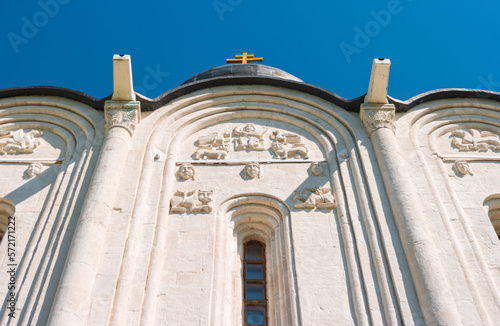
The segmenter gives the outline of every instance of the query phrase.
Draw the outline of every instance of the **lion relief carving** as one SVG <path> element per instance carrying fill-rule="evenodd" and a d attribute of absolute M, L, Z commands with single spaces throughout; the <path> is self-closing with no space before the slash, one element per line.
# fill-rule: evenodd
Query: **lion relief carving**
<path fill-rule="evenodd" d="M 293 157 L 298 159 L 302 157 L 305 159 L 309 158 L 308 152 L 309 152 L 308 148 L 303 144 L 285 144 L 276 141 L 272 143 L 272 149 L 275 155 L 281 159 L 285 159 Z"/>
<path fill-rule="evenodd" d="M 218 160 L 225 159 L 228 154 L 230 150 L 230 145 L 225 143 L 219 145 L 215 148 L 198 148 L 195 153 L 195 159 L 198 160 L 202 159 L 213 158 Z"/>
<path fill-rule="evenodd" d="M 176 191 L 173 196 L 170 203 L 170 213 L 185 213 L 189 211 L 191 213 L 210 213 L 213 209 L 212 205 L 213 197 L 213 191 L 201 190 L 194 190 L 190 191 Z"/>
<path fill-rule="evenodd" d="M 309 150 L 307 146 L 302 143 L 302 138 L 298 134 L 286 132 L 282 132 L 278 130 L 275 130 L 270 137 L 273 141 L 271 147 L 272 150 L 277 157 L 281 159 L 286 159 L 292 157 L 298 159 L 302 158 L 306 159 L 310 158 L 308 154 Z"/>

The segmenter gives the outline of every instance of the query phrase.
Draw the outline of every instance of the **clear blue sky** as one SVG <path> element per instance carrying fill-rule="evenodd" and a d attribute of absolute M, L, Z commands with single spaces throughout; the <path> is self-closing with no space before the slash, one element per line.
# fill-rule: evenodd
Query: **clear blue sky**
<path fill-rule="evenodd" d="M 0 88 L 46 85 L 70 88 L 101 99 L 112 92 L 112 54 L 131 54 L 135 89 L 152 98 L 176 87 L 192 76 L 212 67 L 225 64 L 225 59 L 245 51 L 264 58 L 264 64 L 282 69 L 309 83 L 326 89 L 348 99 L 354 98 L 366 93 L 373 58 L 390 58 L 392 62 L 388 94 L 403 101 L 423 92 L 440 88 L 477 88 L 500 91 L 500 17 L 500 1 L 433 0 L 345 1 L 320 0 L 302 1 L 236 0 L 120 1 L 43 0 L 38 1 L 4 1 L 0 15 L 2 30 L 0 41 Z"/>

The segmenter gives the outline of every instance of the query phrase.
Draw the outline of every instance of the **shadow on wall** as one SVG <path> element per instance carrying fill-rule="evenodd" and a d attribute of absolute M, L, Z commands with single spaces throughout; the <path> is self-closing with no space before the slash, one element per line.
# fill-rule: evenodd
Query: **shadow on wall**
<path fill-rule="evenodd" d="M 55 164 L 47 166 L 42 165 L 41 171 L 32 176 L 28 175 L 31 174 L 30 169 L 30 165 L 29 163 L 25 165 L 26 171 L 18 178 L 28 180 L 20 186 L 9 193 L 4 195 L 3 197 L 10 200 L 17 206 L 25 201 L 31 197 L 44 190 L 48 186 L 54 183 L 56 176 L 60 169 L 61 165 L 59 164 Z"/>
<path fill-rule="evenodd" d="M 33 324 L 37 309 L 47 312 L 47 317 L 52 305 L 52 300 L 41 300 L 42 289 L 46 290 L 46 298 L 54 298 L 67 254 L 57 254 L 56 248 L 46 244 L 44 240 L 61 244 L 60 251 L 66 251 L 69 246 L 73 232 L 61 233 L 61 225 L 74 225 L 79 215 L 79 210 L 72 211 L 72 205 L 57 205 L 62 201 L 74 203 L 83 201 L 85 193 L 74 189 L 70 192 L 59 193 L 64 185 L 68 166 L 59 162 L 47 166 L 42 164 L 42 169 L 33 172 L 29 170 L 30 163 L 22 164 L 24 173 L 19 173 L 19 178 L 26 180 L 18 187 L 4 196 L 16 205 L 16 224 L 29 222 L 31 226 L 25 249 L 23 252 L 18 251 L 15 260 L 17 264 L 16 268 L 15 301 L 20 301 L 19 294 L 29 292 L 28 297 L 34 296 L 31 300 L 37 301 L 41 308 L 35 309 L 17 308 L 16 318 L 9 318 L 6 325 L 13 325 L 23 321 L 29 324 Z M 44 286 L 39 289 L 24 289 L 25 285 L 29 287 L 32 281 L 27 276 L 32 274 L 31 269 L 36 268 L 36 275 L 40 275 L 41 281 Z M 37 216 L 35 221 L 28 221 L 22 211 L 17 208 L 25 210 L 34 207 L 40 211 L 33 213 Z M 41 264 L 33 259 L 35 251 L 43 251 L 42 256 L 49 258 L 46 262 Z M 0 316 L 5 315 L 10 310 L 7 304 L 0 309 Z M 63 218 L 53 220 L 53 225 L 43 216 L 58 216 Z M 45 230 L 40 233 L 51 233 L 48 237 L 41 237 L 36 230 Z M 52 274 L 47 273 L 47 266 L 53 266 Z M 10 290 L 3 299 L 5 303 L 10 297 Z M 43 204 L 38 203 L 42 198 L 33 198 L 44 195 Z M 19 164 L 15 164 L 19 172 Z M 62 198 L 56 200 L 62 194 Z M 16 239 L 20 236 L 16 235 Z"/>

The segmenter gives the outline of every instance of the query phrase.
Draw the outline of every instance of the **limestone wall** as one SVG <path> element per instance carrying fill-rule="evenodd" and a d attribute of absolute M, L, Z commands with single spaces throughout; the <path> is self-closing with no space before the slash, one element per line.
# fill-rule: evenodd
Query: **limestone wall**
<path fill-rule="evenodd" d="M 12 224 L 0 243 L 0 263 L 4 271 L 16 269 L 15 284 L 9 285 L 10 275 L 4 272 L 1 275 L 0 297 L 7 299 L 14 297 L 16 302 L 14 316 L 10 321 L 20 325 L 43 324 L 47 321 L 73 234 L 100 147 L 103 135 L 102 128 L 103 123 L 102 114 L 83 104 L 62 98 L 31 96 L 4 99 L 0 101 L 0 196 L 11 201 L 15 207 L 15 230 Z M 1 305 L 1 323 L 5 324 L 9 322 L 8 314 L 12 312 L 6 305 Z"/>
<path fill-rule="evenodd" d="M 393 114 L 394 106 L 363 104 L 362 118 L 318 97 L 293 90 L 270 86 L 247 85 L 206 88 L 180 97 L 151 112 L 140 114 L 138 101 L 108 102 L 108 123 L 105 128 L 103 113 L 76 101 L 59 97 L 28 96 L 0 99 L 0 192 L 2 217 L 12 204 L 15 208 L 16 320 L 9 319 L 7 302 L 1 308 L 1 324 L 40 325 L 46 324 L 103 325 L 239 325 L 244 321 L 243 250 L 246 241 L 256 240 L 265 245 L 267 312 L 269 325 L 411 325 L 438 324 L 493 325 L 500 316 L 500 242 L 494 227 L 500 207 L 500 104 L 488 99 L 449 99 L 425 102 L 404 113 Z M 0 244 L 0 262 L 4 271 L 9 269 L 8 230 L 4 217 L 0 222 L 0 231 L 6 232 Z M 0 297 L 9 300 L 9 273 L 0 273 Z"/>
<path fill-rule="evenodd" d="M 242 318 L 241 245 L 245 240 L 256 238 L 266 243 L 271 266 L 267 276 L 270 281 L 270 324 L 365 324 L 396 323 L 403 318 L 407 324 L 420 323 L 422 318 L 402 251 L 381 182 L 380 173 L 373 161 L 369 139 L 358 118 L 320 99 L 284 89 L 251 87 L 222 87 L 201 91 L 179 99 L 143 118 L 132 139 L 130 156 L 127 161 L 128 171 L 138 171 L 129 181 L 123 180 L 118 197 L 120 210 L 114 217 L 116 225 L 124 227 L 115 233 L 128 232 L 128 238 L 109 237 L 106 247 L 124 245 L 124 267 L 120 273 L 111 319 L 115 324 L 157 324 L 167 320 L 174 324 L 239 324 Z M 259 175 L 251 177 L 245 171 L 245 165 L 258 162 Z M 132 211 L 130 225 L 122 224 L 122 213 Z M 138 189 L 135 203 L 129 200 L 132 189 Z M 318 163 L 320 172 L 312 172 L 313 163 Z M 94 323 L 104 322 L 96 313 Z M 194 178 L 189 177 L 189 169 L 194 170 Z M 142 306 L 136 300 L 143 297 Z"/>
<path fill-rule="evenodd" d="M 397 136 L 403 148 L 402 155 L 412 164 L 410 174 L 417 187 L 416 201 L 422 204 L 425 220 L 421 221 L 422 225 L 431 236 L 439 255 L 440 264 L 445 267 L 443 275 L 437 276 L 451 292 L 454 303 L 459 307 L 471 307 L 467 309 L 457 309 L 461 319 L 465 324 L 494 324 L 499 317 L 500 299 L 498 289 L 500 277 L 498 266 L 500 259 L 500 243 L 488 215 L 488 208 L 485 204 L 487 197 L 500 193 L 500 146 L 500 114 L 498 102 L 474 99 L 438 100 L 418 106 L 397 120 Z"/>

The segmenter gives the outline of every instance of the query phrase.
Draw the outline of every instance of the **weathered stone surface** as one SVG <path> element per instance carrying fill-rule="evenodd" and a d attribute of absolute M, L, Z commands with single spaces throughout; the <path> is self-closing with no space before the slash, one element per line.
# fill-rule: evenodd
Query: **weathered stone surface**
<path fill-rule="evenodd" d="M 395 112 L 401 104 L 387 103 L 388 60 L 375 60 L 367 96 L 354 114 L 337 99 L 294 78 L 281 78 L 278 88 L 276 78 L 258 74 L 259 80 L 271 78 L 269 84 L 246 84 L 241 81 L 251 69 L 238 76 L 238 86 L 225 81 L 227 70 L 220 70 L 212 86 L 207 81 L 211 74 L 194 77 L 183 93 L 149 113 L 141 113 L 141 103 L 133 95 L 129 56 L 116 59 L 115 97 L 106 103 L 106 114 L 63 92 L 58 96 L 33 94 L 0 99 L 0 234 L 0 263 L 5 271 L 16 263 L 16 320 L 17 324 L 88 325 L 242 325 L 244 317 L 244 248 L 248 241 L 258 241 L 264 246 L 267 319 L 269 325 L 493 325 L 500 317 L 500 181 L 500 149 L 500 102 L 497 96 L 486 99 L 432 95 L 405 113 Z M 8 216 L 15 215 L 15 260 L 9 259 Z M 9 299 L 9 273 L 0 273 L 0 297 Z M 0 323 L 7 324 L 10 310 L 5 308 Z"/>

